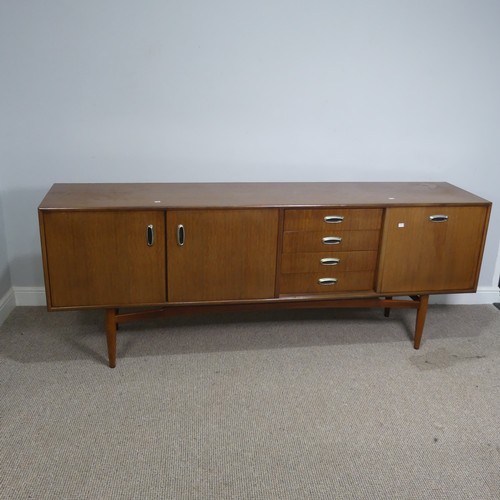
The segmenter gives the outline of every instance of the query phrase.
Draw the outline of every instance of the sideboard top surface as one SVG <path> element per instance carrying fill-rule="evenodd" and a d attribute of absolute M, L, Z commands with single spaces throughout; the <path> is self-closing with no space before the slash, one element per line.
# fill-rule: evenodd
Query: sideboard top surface
<path fill-rule="evenodd" d="M 356 206 L 364 207 L 420 205 L 464 205 L 491 204 L 486 200 L 445 182 L 311 182 L 269 183 L 92 183 L 54 184 L 39 206 L 40 210 L 144 209 L 185 208 L 221 208 L 276 207 Z"/>

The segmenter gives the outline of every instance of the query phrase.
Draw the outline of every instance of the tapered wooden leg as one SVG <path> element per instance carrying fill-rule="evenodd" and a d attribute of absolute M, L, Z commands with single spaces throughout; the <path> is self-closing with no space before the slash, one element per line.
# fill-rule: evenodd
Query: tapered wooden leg
<path fill-rule="evenodd" d="M 116 339 L 117 325 L 115 317 L 117 310 L 113 309 L 106 309 L 106 332 L 108 353 L 109 367 L 113 369 L 116 365 Z"/>
<path fill-rule="evenodd" d="M 385 309 L 384 307 L 384 315 L 385 317 L 389 317 L 390 313 L 390 307 L 386 307 Z M 393 298 L 392 296 L 388 297 L 390 296 L 386 297 L 387 300 L 391 300 Z"/>
<path fill-rule="evenodd" d="M 414 341 L 414 348 L 419 349 L 427 312 L 428 305 L 429 295 L 421 295 L 419 300 L 420 304 L 417 310 L 416 323 Z"/>

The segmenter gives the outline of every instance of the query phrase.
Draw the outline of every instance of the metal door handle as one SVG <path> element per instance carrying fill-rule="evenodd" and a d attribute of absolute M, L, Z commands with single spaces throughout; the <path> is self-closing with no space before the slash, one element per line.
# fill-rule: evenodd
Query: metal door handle
<path fill-rule="evenodd" d="M 178 246 L 183 246 L 185 242 L 185 229 L 183 225 L 181 224 L 180 223 L 177 227 L 177 242 Z"/>
<path fill-rule="evenodd" d="M 344 216 L 330 215 L 331 216 L 326 216 L 324 217 L 324 221 L 327 223 L 339 223 L 343 222 L 344 218 Z"/>
<path fill-rule="evenodd" d="M 154 228 L 153 224 L 149 224 L 147 227 L 147 245 L 149 246 L 153 246 L 154 244 Z"/>
<path fill-rule="evenodd" d="M 327 236 L 329 237 L 323 237 L 322 240 L 323 244 L 332 245 L 341 243 L 342 239 L 341 237 L 331 236 Z"/>
<path fill-rule="evenodd" d="M 331 265 L 329 266 L 338 265 L 340 261 L 340 259 L 339 258 L 322 258 L 319 262 L 323 265 Z"/>
<path fill-rule="evenodd" d="M 430 221 L 435 222 L 444 222 L 448 220 L 448 216 L 439 214 L 440 215 L 432 215 L 429 217 Z"/>
<path fill-rule="evenodd" d="M 337 279 L 335 278 L 322 278 L 318 279 L 318 284 L 323 285 L 333 285 L 337 283 Z"/>

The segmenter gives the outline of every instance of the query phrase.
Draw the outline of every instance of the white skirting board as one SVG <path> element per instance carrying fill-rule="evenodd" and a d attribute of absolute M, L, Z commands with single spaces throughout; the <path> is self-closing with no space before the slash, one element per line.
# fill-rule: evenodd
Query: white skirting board
<path fill-rule="evenodd" d="M 0 325 L 2 324 L 16 306 L 16 301 L 14 292 L 12 287 L 4 296 L 0 298 Z"/>
<path fill-rule="evenodd" d="M 8 315 L 15 306 L 46 306 L 46 300 L 45 291 L 44 287 L 12 287 L 0 300 L 0 318 L 9 316 Z M 434 304 L 492 304 L 500 301 L 500 292 L 498 287 L 480 287 L 476 293 L 464 293 L 435 295 L 431 296 L 430 302 Z"/>
<path fill-rule="evenodd" d="M 479 287 L 476 293 L 461 293 L 453 294 L 431 295 L 430 300 L 430 304 L 444 304 L 455 305 L 478 304 L 492 304 L 500 301 L 500 290 L 496 287 Z"/>
<path fill-rule="evenodd" d="M 16 306 L 46 306 L 46 299 L 44 287 L 12 287 L 0 300 L 0 326 Z M 498 288 L 494 287 L 480 287 L 476 293 L 451 294 L 435 295 L 431 296 L 430 303 L 435 304 L 447 304 L 451 305 L 470 304 L 492 304 L 500 301 L 500 292 Z"/>
<path fill-rule="evenodd" d="M 46 306 L 46 302 L 45 287 L 13 287 L 15 298 L 16 306 Z"/>

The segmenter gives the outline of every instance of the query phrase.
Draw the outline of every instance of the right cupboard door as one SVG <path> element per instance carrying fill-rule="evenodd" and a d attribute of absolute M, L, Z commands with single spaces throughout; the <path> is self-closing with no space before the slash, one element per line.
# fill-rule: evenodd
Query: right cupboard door
<path fill-rule="evenodd" d="M 474 291 L 477 285 L 478 276 L 488 216 L 488 207 L 482 206 L 451 207 L 398 207 L 386 209 L 381 248 L 377 292 L 386 294 L 461 291 Z"/>

